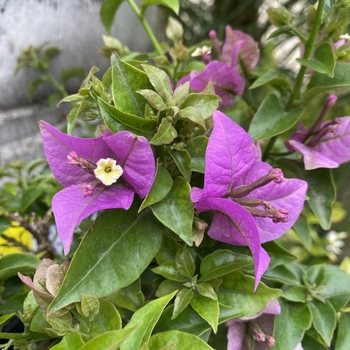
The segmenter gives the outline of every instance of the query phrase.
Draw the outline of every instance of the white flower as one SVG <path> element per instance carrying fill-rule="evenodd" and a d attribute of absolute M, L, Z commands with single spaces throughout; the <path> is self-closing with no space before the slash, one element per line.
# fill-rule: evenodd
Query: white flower
<path fill-rule="evenodd" d="M 202 47 L 197 47 L 193 53 L 191 55 L 192 57 L 203 56 L 207 55 L 211 53 L 211 48 L 205 45 Z"/>
<path fill-rule="evenodd" d="M 344 245 L 343 239 L 344 239 L 348 236 L 347 232 L 343 232 L 337 233 L 338 232 L 332 230 L 328 232 L 325 236 L 326 239 L 328 244 L 326 245 L 326 249 L 331 252 L 338 255 L 342 253 L 341 249 Z"/>
<path fill-rule="evenodd" d="M 104 185 L 109 186 L 116 182 L 120 177 L 122 175 L 123 171 L 122 167 L 120 165 L 116 165 L 116 160 L 109 158 L 104 159 L 102 158 L 97 162 L 97 166 L 94 170 L 95 177 L 101 181 Z"/>

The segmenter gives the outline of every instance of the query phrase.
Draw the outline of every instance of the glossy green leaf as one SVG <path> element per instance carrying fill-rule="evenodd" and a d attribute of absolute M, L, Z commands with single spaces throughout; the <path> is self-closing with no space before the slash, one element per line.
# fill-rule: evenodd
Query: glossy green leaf
<path fill-rule="evenodd" d="M 152 5 L 159 5 L 164 6 L 171 9 L 173 11 L 178 15 L 179 13 L 179 6 L 180 8 L 179 1 L 177 0 L 143 0 L 141 4 L 141 7 L 145 8 Z"/>
<path fill-rule="evenodd" d="M 348 349 L 350 342 L 350 331 L 349 333 L 350 325 L 350 313 L 346 312 L 342 312 L 338 322 L 337 338 L 336 336 L 335 350 L 348 350 Z"/>
<path fill-rule="evenodd" d="M 253 260 L 250 256 L 232 252 L 233 251 L 227 250 L 216 250 L 216 251 L 204 257 L 201 264 L 200 269 L 200 277 L 199 282 L 204 281 L 208 281 L 212 279 L 220 277 L 240 268 L 253 264 Z"/>
<path fill-rule="evenodd" d="M 307 191 L 308 203 L 310 207 L 318 219 L 322 228 L 328 230 L 331 224 L 330 220 L 332 211 L 332 204 L 335 199 L 335 190 L 333 181 L 330 169 L 325 169 L 321 168 L 321 169 L 310 170 L 303 173 L 303 179 L 308 182 L 308 189 Z"/>
<path fill-rule="evenodd" d="M 119 329 L 122 327 L 122 322 L 121 317 L 115 306 L 109 301 L 104 299 L 100 299 L 99 311 L 97 315 L 96 314 L 91 324 L 91 328 L 90 335 L 94 337 L 107 332 Z"/>
<path fill-rule="evenodd" d="M 105 211 L 97 218 L 93 226 L 84 237 L 71 262 L 65 279 L 58 294 L 50 306 L 50 312 L 54 312 L 75 301 L 80 301 L 83 294 L 87 294 L 100 298 L 114 293 L 136 280 L 146 268 L 157 252 L 160 246 L 163 230 L 162 225 L 152 216 L 150 212 L 137 215 L 133 207 L 127 211 L 120 209 Z"/>
<path fill-rule="evenodd" d="M 100 11 L 100 17 L 102 22 L 105 27 L 108 34 L 111 34 L 111 30 L 115 15 L 119 7 L 123 1 L 124 0 L 105 0 L 102 5 Z"/>
<path fill-rule="evenodd" d="M 326 300 L 324 303 L 316 299 L 314 299 L 307 303 L 308 308 L 310 312 L 312 318 L 312 322 L 315 329 L 321 336 L 327 345 L 330 346 L 330 345 L 336 325 L 336 314 L 334 309 L 330 302 Z"/>
<path fill-rule="evenodd" d="M 155 293 L 157 297 L 162 297 L 171 293 L 175 291 L 182 290 L 184 286 L 184 283 L 175 281 L 173 280 L 167 279 L 165 280 L 159 284 L 158 288 Z"/>
<path fill-rule="evenodd" d="M 317 72 L 328 75 L 327 76 L 333 79 L 336 61 L 331 44 L 327 42 L 322 42 L 316 49 L 313 57 L 308 59 L 300 58 L 296 60 L 304 66 L 312 69 Z"/>
<path fill-rule="evenodd" d="M 52 327 L 52 331 L 56 333 L 58 335 L 63 335 L 70 331 L 73 327 L 73 319 L 72 314 L 69 312 L 59 316 L 51 316 L 50 314 L 46 314 L 45 317 L 47 321 Z"/>
<path fill-rule="evenodd" d="M 279 302 L 281 307 L 281 313 L 275 316 L 274 323 L 274 331 L 273 336 L 276 341 L 276 343 L 273 349 L 278 350 L 294 349 L 297 345 L 302 339 L 305 332 L 311 325 L 311 316 L 308 309 L 307 305 L 303 303 L 299 303 L 289 302 L 279 298 Z"/>
<path fill-rule="evenodd" d="M 196 288 L 199 294 L 205 297 L 209 298 L 213 300 L 217 300 L 217 295 L 214 289 L 212 284 L 208 282 L 201 282 L 203 283 L 198 283 L 196 286 Z"/>
<path fill-rule="evenodd" d="M 168 118 L 163 118 L 156 133 L 152 139 L 150 141 L 151 144 L 156 145 L 170 144 L 177 136 L 177 131 L 167 119 Z"/>
<path fill-rule="evenodd" d="M 267 270 L 264 275 L 264 278 L 275 281 L 285 283 L 283 284 L 295 285 L 300 283 L 301 281 L 301 276 L 303 272 L 298 266 L 292 263 L 289 264 L 279 265 L 273 268 Z"/>
<path fill-rule="evenodd" d="M 126 287 L 121 289 L 117 292 L 107 298 L 117 305 L 123 308 L 130 310 L 134 312 L 141 307 L 142 307 L 145 301 L 144 296 L 141 290 L 140 281 L 139 279 Z"/>
<path fill-rule="evenodd" d="M 250 89 L 254 89 L 258 87 L 260 87 L 267 84 L 275 87 L 279 89 L 286 89 L 290 87 L 289 77 L 286 75 L 281 74 L 274 71 L 267 71 L 256 79 L 253 84 L 248 88 Z"/>
<path fill-rule="evenodd" d="M 138 326 L 138 330 L 124 342 L 120 348 L 122 350 L 131 350 L 138 349 L 144 342 L 148 343 L 154 327 L 161 315 L 164 309 L 171 299 L 175 296 L 176 292 L 170 294 L 161 298 L 156 299 L 148 303 L 134 313 L 130 321 L 124 329 L 135 328 L 133 327 Z"/>
<path fill-rule="evenodd" d="M 198 112 L 202 115 L 203 119 L 206 119 L 212 116 L 213 112 L 217 109 L 220 101 L 220 97 L 214 94 L 204 93 L 190 93 L 179 107 L 183 109 L 190 106 L 195 107 Z"/>
<path fill-rule="evenodd" d="M 215 333 L 217 332 L 219 313 L 219 304 L 217 300 L 213 300 L 213 299 L 205 297 L 199 294 L 194 294 L 193 298 L 191 299 L 190 304 L 195 311 L 204 319 L 209 323 Z"/>
<path fill-rule="evenodd" d="M 174 302 L 174 307 L 173 312 L 172 319 L 175 319 L 189 304 L 194 294 L 193 290 L 188 288 L 182 288 L 176 295 Z"/>
<path fill-rule="evenodd" d="M 18 272 L 22 273 L 24 275 L 32 275 L 35 271 L 41 260 L 36 256 L 32 254 L 26 253 L 15 253 L 9 254 L 4 256 L 0 258 L 0 280 L 3 280 L 13 276 L 16 276 Z"/>
<path fill-rule="evenodd" d="M 327 347 L 319 336 L 315 335 L 315 337 L 312 337 L 314 336 L 307 334 L 311 332 L 309 330 L 304 336 L 304 337 L 302 341 L 302 345 L 303 349 L 318 350 L 329 350 L 329 347 Z"/>
<path fill-rule="evenodd" d="M 264 309 L 271 298 L 277 299 L 282 293 L 281 290 L 267 287 L 264 283 L 260 283 L 255 293 L 254 290 L 255 279 L 253 277 L 245 275 L 239 271 L 235 271 L 222 277 L 223 282 L 220 286 L 219 291 L 217 292 L 219 303 L 229 307 L 233 307 L 244 313 L 245 317 L 253 316 Z"/>
<path fill-rule="evenodd" d="M 150 350 L 157 350 L 164 347 L 169 344 L 175 344 L 177 346 L 170 348 L 176 350 L 212 350 L 214 349 L 197 336 L 177 330 L 172 330 L 164 332 L 155 334 L 152 336 L 148 345 Z"/>
<path fill-rule="evenodd" d="M 188 120 L 203 127 L 203 129 L 206 129 L 205 121 L 202 115 L 195 107 L 191 106 L 186 106 L 188 107 L 183 108 L 178 111 L 178 116 L 182 119 Z"/>
<path fill-rule="evenodd" d="M 169 155 L 170 154 L 179 170 L 185 179 L 189 182 L 191 177 L 191 158 L 189 154 L 186 150 L 179 151 L 173 150 L 174 151 L 169 151 Z"/>
<path fill-rule="evenodd" d="M 192 171 L 201 172 L 199 173 L 204 173 L 205 167 L 205 155 L 208 142 L 208 137 L 204 136 L 199 136 L 190 140 L 190 141 L 187 146 L 187 150 L 190 155 L 191 159 L 191 167 Z"/>
<path fill-rule="evenodd" d="M 290 253 L 290 252 L 275 241 L 271 241 L 263 244 L 263 248 L 267 251 L 271 259 L 269 266 L 269 268 L 272 268 L 281 265 L 287 264 L 296 260 L 296 256 Z"/>
<path fill-rule="evenodd" d="M 144 116 L 144 111 L 146 103 L 146 99 L 135 91 L 142 89 L 152 89 L 152 86 L 149 81 L 147 76 L 144 72 L 121 60 L 117 54 L 114 51 L 111 56 L 112 72 L 112 91 L 113 101 L 116 108 L 125 113 L 142 117 Z"/>
<path fill-rule="evenodd" d="M 167 232 L 167 234 L 164 234 L 163 237 L 161 247 L 155 258 L 156 258 L 157 263 L 160 265 L 167 261 L 170 261 L 175 260 L 176 253 L 177 251 L 180 247 L 181 246 L 175 238 L 178 236 L 172 236 L 171 232 Z M 166 230 L 169 231 L 171 230 Z"/>
<path fill-rule="evenodd" d="M 290 288 L 283 292 L 282 297 L 290 301 L 296 302 L 300 302 L 305 303 L 306 301 L 306 297 L 308 292 L 306 287 L 302 285 L 298 285 Z"/>
<path fill-rule="evenodd" d="M 171 87 L 170 80 L 169 76 L 167 75 L 165 71 L 158 68 L 157 67 L 146 64 L 142 64 L 141 67 L 142 66 L 151 84 L 154 88 L 157 93 L 161 96 L 164 101 L 168 104 L 170 103 L 169 98 L 173 95 L 173 91 Z"/>
<path fill-rule="evenodd" d="M 0 326 L 1 326 L 5 323 L 15 315 L 15 313 L 12 313 L 8 314 L 0 316 Z"/>
<path fill-rule="evenodd" d="M 156 109 L 158 111 L 163 111 L 167 109 L 168 107 L 160 95 L 156 92 L 152 90 L 146 89 L 142 89 L 144 90 L 138 90 L 137 92 L 143 96 L 147 101 L 149 105 Z"/>
<path fill-rule="evenodd" d="M 159 163 L 157 163 L 157 169 L 154 181 L 152 185 L 151 189 L 143 201 L 139 209 L 139 213 L 140 212 L 147 207 L 163 200 L 170 191 L 173 185 L 173 180 L 167 169 Z"/>
<path fill-rule="evenodd" d="M 190 82 L 186 82 L 186 83 L 180 85 L 175 89 L 174 94 L 174 100 L 173 102 L 175 105 L 180 104 L 185 100 L 189 93 L 189 90 Z"/>
<path fill-rule="evenodd" d="M 167 196 L 161 201 L 151 206 L 153 212 L 157 219 L 167 227 L 177 234 L 187 244 L 191 246 L 192 244 L 192 225 L 194 213 L 193 204 L 190 198 L 190 186 L 186 180 L 181 177 L 177 177 L 174 181 L 173 187 Z"/>
<path fill-rule="evenodd" d="M 269 94 L 264 100 L 261 104 L 258 110 L 254 116 L 251 122 L 249 129 L 249 133 L 255 141 L 267 139 L 280 134 L 288 130 L 297 122 L 300 115 L 302 111 L 300 108 L 296 108 L 290 111 L 286 112 L 281 104 L 279 98 L 274 94 Z"/>
<path fill-rule="evenodd" d="M 187 282 L 190 278 L 187 277 L 179 273 L 179 272 L 176 268 L 175 262 L 173 261 L 168 261 L 152 269 L 153 272 L 162 276 L 169 279 L 180 282 Z"/>
<path fill-rule="evenodd" d="M 176 270 L 182 275 L 190 279 L 192 278 L 195 272 L 195 265 L 192 256 L 188 250 L 186 245 L 182 245 L 178 250 L 176 254 L 175 261 Z"/>
<path fill-rule="evenodd" d="M 154 135 L 156 131 L 157 125 L 156 120 L 140 118 L 140 117 L 123 112 L 115 107 L 108 104 L 100 98 L 98 98 L 98 102 L 100 109 L 102 117 L 108 128 L 114 133 L 124 130 L 130 131 L 137 135 L 143 136 L 150 140 Z"/>
<path fill-rule="evenodd" d="M 62 339 L 59 343 L 50 348 L 50 350 L 79 350 L 84 346 L 84 342 L 79 332 L 68 332 Z"/>
<path fill-rule="evenodd" d="M 100 301 L 96 297 L 83 294 L 81 302 L 81 311 L 84 316 L 89 319 L 90 323 L 94 318 L 99 312 L 100 306 Z"/>
<path fill-rule="evenodd" d="M 317 94 L 323 92 L 331 93 L 335 93 L 338 91 L 342 91 L 350 87 L 350 65 L 345 62 L 337 62 L 335 66 L 333 79 L 324 74 L 316 72 L 313 75 L 307 87 L 307 90 L 303 93 L 301 97 L 301 101 L 304 101 Z"/>
<path fill-rule="evenodd" d="M 122 329 L 107 332 L 96 337 L 91 340 L 79 349 L 82 350 L 94 350 L 98 349 L 109 350 L 115 350 L 120 349 L 120 346 L 131 336 L 136 333 L 139 327 L 130 327 Z"/>
<path fill-rule="evenodd" d="M 311 251 L 311 246 L 312 242 L 310 233 L 310 229 L 308 225 L 307 219 L 302 215 L 300 215 L 298 219 L 293 226 L 293 229 L 299 238 L 303 246 L 309 251 Z"/>

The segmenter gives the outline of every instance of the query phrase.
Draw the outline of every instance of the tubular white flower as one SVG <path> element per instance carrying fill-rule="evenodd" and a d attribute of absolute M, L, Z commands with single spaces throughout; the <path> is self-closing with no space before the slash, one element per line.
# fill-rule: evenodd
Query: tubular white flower
<path fill-rule="evenodd" d="M 123 173 L 123 169 L 120 165 L 116 165 L 116 160 L 109 158 L 104 159 L 102 158 L 96 163 L 97 165 L 96 169 L 94 169 L 94 173 L 96 178 L 100 180 L 104 185 L 109 186 L 116 182 L 120 177 Z"/>

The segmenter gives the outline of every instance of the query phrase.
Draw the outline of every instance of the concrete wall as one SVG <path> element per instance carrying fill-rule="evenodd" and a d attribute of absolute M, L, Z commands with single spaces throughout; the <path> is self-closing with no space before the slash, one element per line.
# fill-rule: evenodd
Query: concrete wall
<path fill-rule="evenodd" d="M 38 120 L 43 119 L 54 124 L 64 121 L 67 112 L 67 108 L 62 107 L 54 111 L 41 104 L 52 90 L 47 86 L 40 89 L 34 96 L 34 102 L 40 103 L 34 106 L 30 106 L 27 90 L 29 82 L 39 74 L 33 69 L 24 69 L 14 76 L 17 56 L 30 45 L 37 46 L 47 42 L 60 48 L 61 53 L 52 60 L 52 71 L 55 77 L 59 77 L 62 70 L 67 68 L 76 67 L 84 68 L 87 72 L 93 66 L 98 66 L 102 73 L 109 67 L 109 60 L 98 53 L 98 49 L 103 46 L 102 34 L 107 34 L 100 20 L 99 13 L 102 1 L 94 0 L 0 0 L 0 166 L 10 159 L 22 159 L 27 160 L 41 155 L 40 141 L 36 132 Z M 133 50 L 146 51 L 152 49 L 148 39 L 137 19 L 127 3 L 122 3 L 116 17 L 111 34 Z M 157 25 L 157 10 L 155 6 L 148 14 L 149 20 L 155 29 Z M 79 85 L 77 80 L 70 88 L 74 93 Z"/>

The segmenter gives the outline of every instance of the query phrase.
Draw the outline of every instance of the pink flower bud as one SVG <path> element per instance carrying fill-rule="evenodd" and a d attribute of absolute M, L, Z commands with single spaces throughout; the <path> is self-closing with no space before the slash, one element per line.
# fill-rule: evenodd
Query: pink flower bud
<path fill-rule="evenodd" d="M 67 161 L 69 164 L 76 165 L 80 164 L 80 158 L 76 152 L 74 151 L 73 151 L 69 153 L 67 157 Z"/>
<path fill-rule="evenodd" d="M 275 168 L 270 170 L 269 175 L 274 182 L 277 183 L 281 183 L 283 181 L 284 177 L 284 175 L 281 169 L 277 168 Z"/>

